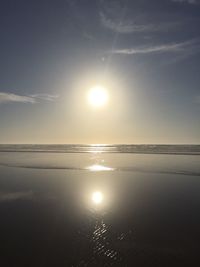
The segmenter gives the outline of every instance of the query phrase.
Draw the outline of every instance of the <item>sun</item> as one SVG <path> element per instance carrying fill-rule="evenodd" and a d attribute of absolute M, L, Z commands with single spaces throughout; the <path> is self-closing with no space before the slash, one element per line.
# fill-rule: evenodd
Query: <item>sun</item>
<path fill-rule="evenodd" d="M 109 99 L 108 92 L 105 87 L 104 87 L 100 85 L 95 85 L 97 86 L 92 87 L 88 93 L 88 102 L 94 107 L 101 107 L 106 105 Z"/>

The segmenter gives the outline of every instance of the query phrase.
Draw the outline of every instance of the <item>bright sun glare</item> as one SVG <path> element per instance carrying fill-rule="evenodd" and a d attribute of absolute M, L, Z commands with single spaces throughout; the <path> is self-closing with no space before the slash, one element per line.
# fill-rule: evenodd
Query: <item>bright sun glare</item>
<path fill-rule="evenodd" d="M 92 200 L 94 204 L 98 204 L 97 205 L 102 203 L 103 199 L 103 194 L 101 192 L 97 191 L 98 192 L 94 192 L 92 195 Z"/>
<path fill-rule="evenodd" d="M 97 164 L 93 164 L 95 165 L 92 165 L 86 168 L 88 170 L 92 172 L 107 171 L 112 171 L 115 169 L 111 167 L 110 167 Z"/>
<path fill-rule="evenodd" d="M 95 107 L 101 107 L 105 105 L 108 101 L 108 94 L 107 89 L 102 86 L 98 85 L 90 89 L 89 93 L 88 94 L 88 100 L 91 105 Z"/>

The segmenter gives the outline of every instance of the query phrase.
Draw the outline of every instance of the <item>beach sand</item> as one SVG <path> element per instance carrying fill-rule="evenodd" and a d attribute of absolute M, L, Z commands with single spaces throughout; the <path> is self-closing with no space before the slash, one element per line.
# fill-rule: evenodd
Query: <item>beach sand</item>
<path fill-rule="evenodd" d="M 200 179 L 199 156 L 187 155 L 157 155 L 86 153 L 82 154 L 48 153 L 38 153 L 0 152 L 0 225 L 1 247 L 0 258 L 2 266 L 115 266 L 196 266 L 199 257 L 200 223 L 200 193 Z M 92 199 L 92 194 L 97 191 L 102 193 L 103 197 L 102 203 L 96 205 Z"/>

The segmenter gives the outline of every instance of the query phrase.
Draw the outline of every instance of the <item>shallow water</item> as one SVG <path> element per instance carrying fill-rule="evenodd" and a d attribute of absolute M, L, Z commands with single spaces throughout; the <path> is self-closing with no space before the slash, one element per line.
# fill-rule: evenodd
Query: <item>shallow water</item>
<path fill-rule="evenodd" d="M 0 152 L 0 232 L 2 249 L 0 258 L 4 266 L 135 266 L 193 266 L 198 261 L 200 234 L 200 193 L 200 157 L 196 155 L 160 155 L 87 153 L 83 154 L 77 153 L 64 154 L 62 153 Z M 103 194 L 103 202 L 97 205 L 92 199 L 92 194 L 97 191 Z"/>

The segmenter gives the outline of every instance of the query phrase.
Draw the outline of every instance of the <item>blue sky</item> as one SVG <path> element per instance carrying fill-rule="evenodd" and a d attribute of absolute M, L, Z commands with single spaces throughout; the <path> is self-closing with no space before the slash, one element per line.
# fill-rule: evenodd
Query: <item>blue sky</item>
<path fill-rule="evenodd" d="M 0 4 L 0 32 L 1 36 L 0 49 L 0 143 L 200 143 L 200 137 L 200 30 L 198 26 L 200 22 L 200 0 L 151 0 L 113 1 L 95 0 L 91 1 L 69 0 L 50 1 L 44 0 L 30 0 L 26 1 L 2 0 Z M 90 109 L 85 102 L 85 92 L 96 83 L 100 83 L 107 87 L 110 94 L 111 103 L 104 110 L 98 111 Z"/>

